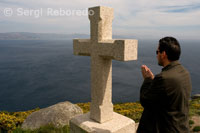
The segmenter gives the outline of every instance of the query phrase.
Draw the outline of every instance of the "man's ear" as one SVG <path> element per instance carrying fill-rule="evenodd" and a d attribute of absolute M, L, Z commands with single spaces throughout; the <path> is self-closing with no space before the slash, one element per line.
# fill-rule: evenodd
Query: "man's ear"
<path fill-rule="evenodd" d="M 168 59 L 167 55 L 165 51 L 163 51 L 162 54 L 163 58 L 167 58 Z"/>

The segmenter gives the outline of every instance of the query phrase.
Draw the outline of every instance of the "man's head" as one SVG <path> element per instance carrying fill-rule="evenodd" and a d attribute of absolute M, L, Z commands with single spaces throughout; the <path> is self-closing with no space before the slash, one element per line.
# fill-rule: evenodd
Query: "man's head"
<path fill-rule="evenodd" d="M 160 38 L 157 53 L 158 63 L 159 65 L 164 66 L 170 62 L 173 61 L 179 60 L 180 55 L 181 53 L 181 49 L 179 43 L 175 38 L 171 37 L 165 37 L 161 39 Z"/>

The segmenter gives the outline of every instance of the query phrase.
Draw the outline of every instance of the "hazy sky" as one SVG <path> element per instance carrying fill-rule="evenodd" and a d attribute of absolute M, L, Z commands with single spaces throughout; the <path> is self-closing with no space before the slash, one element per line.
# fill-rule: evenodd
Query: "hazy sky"
<path fill-rule="evenodd" d="M 0 32 L 24 32 L 47 33 L 66 33 L 70 34 L 79 33 L 89 34 L 89 20 L 87 14 L 87 8 L 101 5 L 102 6 L 108 6 L 114 8 L 113 34 L 117 35 L 130 36 L 138 38 L 159 38 L 165 36 L 174 36 L 178 38 L 185 39 L 200 39 L 200 0 L 0 0 Z"/>

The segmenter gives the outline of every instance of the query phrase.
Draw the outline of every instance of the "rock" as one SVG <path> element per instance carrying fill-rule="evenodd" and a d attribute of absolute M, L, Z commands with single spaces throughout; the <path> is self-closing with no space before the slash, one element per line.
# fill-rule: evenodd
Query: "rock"
<path fill-rule="evenodd" d="M 196 94 L 191 97 L 193 99 L 195 99 L 200 98 L 200 94 Z"/>
<path fill-rule="evenodd" d="M 69 102 L 63 102 L 56 104 L 46 108 L 40 110 L 32 113 L 33 114 L 29 115 L 22 125 L 22 128 L 25 129 L 32 129 L 30 130 L 36 129 L 40 127 L 45 125 L 52 124 L 56 127 L 62 127 L 66 125 L 69 125 L 69 120 L 75 116 L 83 114 L 82 109 L 78 106 Z"/>

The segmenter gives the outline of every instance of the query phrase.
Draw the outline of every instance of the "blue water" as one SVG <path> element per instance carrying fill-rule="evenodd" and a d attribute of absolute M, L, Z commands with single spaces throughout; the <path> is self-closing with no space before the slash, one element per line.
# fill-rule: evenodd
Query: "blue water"
<path fill-rule="evenodd" d="M 15 111 L 19 111 L 31 109 L 38 107 L 42 108 L 64 101 L 69 101 L 74 103 L 83 102 L 90 102 L 90 57 L 84 56 L 74 56 L 73 53 L 72 40 L 58 41 L 29 41 L 21 41 L 0 41 L 0 110 Z M 143 79 L 140 70 L 140 66 L 144 64 L 148 65 L 155 74 L 160 72 L 161 68 L 157 63 L 155 52 L 157 47 L 157 41 L 149 41 L 139 40 L 138 57 L 138 61 L 123 62 L 117 61 L 113 61 L 113 96 L 112 98 L 114 103 L 139 101 L 139 92 Z M 193 87 L 192 94 L 200 93 L 199 83 L 200 81 L 200 57 L 199 53 L 200 49 L 200 44 L 196 41 L 185 41 L 181 42 L 182 47 L 182 53 L 180 61 L 183 65 L 191 74 Z"/>

